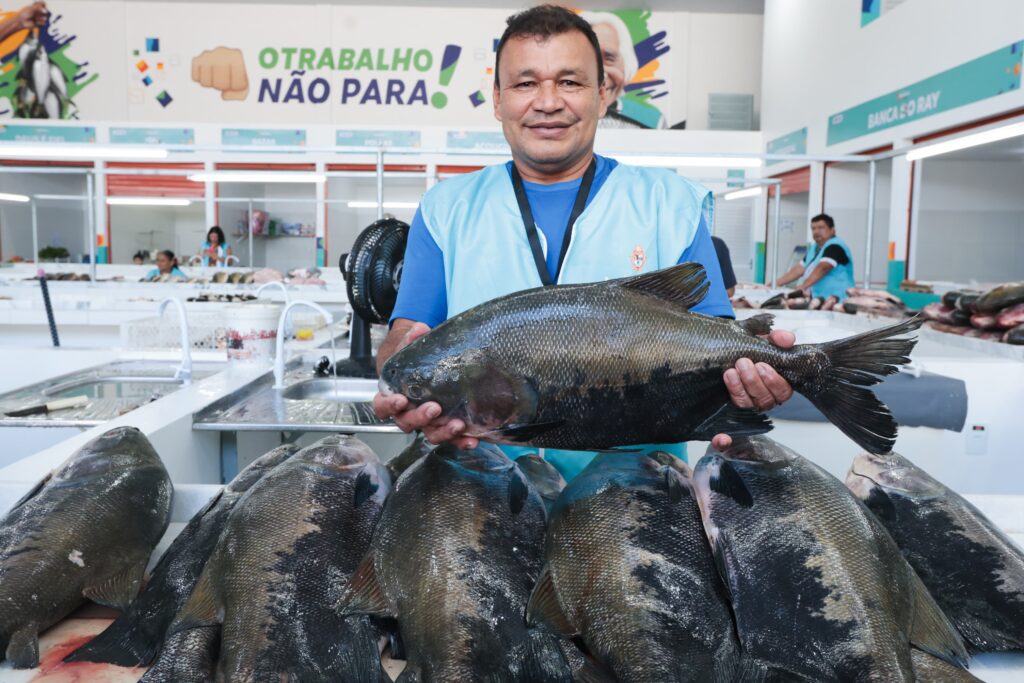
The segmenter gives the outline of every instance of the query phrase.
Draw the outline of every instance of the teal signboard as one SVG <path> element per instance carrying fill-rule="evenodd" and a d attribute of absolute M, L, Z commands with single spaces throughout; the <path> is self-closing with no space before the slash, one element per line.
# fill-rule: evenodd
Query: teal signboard
<path fill-rule="evenodd" d="M 766 147 L 767 154 L 807 154 L 808 127 L 805 127 L 769 141 Z M 766 165 L 780 163 L 784 160 L 767 160 Z"/>
<path fill-rule="evenodd" d="M 0 141 L 17 142 L 78 143 L 96 143 L 96 131 L 95 127 L 43 125 L 0 125 Z"/>
<path fill-rule="evenodd" d="M 453 130 L 447 132 L 447 147 L 457 149 L 508 150 L 508 143 L 502 132 Z"/>
<path fill-rule="evenodd" d="M 295 129 L 256 129 L 226 128 L 221 131 L 221 142 L 225 145 L 274 147 L 275 146 L 304 146 L 306 142 L 306 131 Z"/>
<path fill-rule="evenodd" d="M 1002 94 L 1020 89 L 1021 85 L 1022 52 L 1024 48 L 1024 41 L 1020 41 L 906 87 L 831 116 L 828 122 L 827 144 L 832 145 Z"/>
<path fill-rule="evenodd" d="M 742 187 L 745 185 L 745 169 L 727 169 L 727 187 L 731 188 Z"/>
<path fill-rule="evenodd" d="M 412 148 L 421 146 L 421 136 L 420 131 L 412 130 L 337 130 L 336 135 L 336 145 L 341 146 L 364 147 L 407 147 Z"/>
<path fill-rule="evenodd" d="M 110 142 L 116 144 L 145 144 L 168 145 L 193 145 L 195 137 L 193 128 L 134 128 L 116 127 L 110 129 Z"/>

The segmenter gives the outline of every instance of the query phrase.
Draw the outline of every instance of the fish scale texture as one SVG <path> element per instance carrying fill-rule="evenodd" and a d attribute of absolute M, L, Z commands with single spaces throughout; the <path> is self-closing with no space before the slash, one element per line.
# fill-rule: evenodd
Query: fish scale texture
<path fill-rule="evenodd" d="M 443 445 L 417 462 L 399 481 L 377 529 L 372 549 L 375 572 L 386 600 L 398 618 L 401 635 L 406 648 L 408 680 L 507 683 L 571 682 L 571 678 L 554 636 L 527 629 L 524 617 L 529 593 L 540 570 L 544 529 L 544 509 L 538 494 L 530 488 L 517 514 L 509 506 L 513 477 L 521 477 L 513 463 L 491 446 L 464 453 Z"/>
<path fill-rule="evenodd" d="M 999 529 L 976 508 L 955 492 L 943 486 L 903 457 L 894 454 L 900 465 L 932 484 L 933 488 L 923 495 L 873 483 L 864 502 L 887 529 L 944 612 L 962 634 L 970 648 L 979 652 L 1024 649 L 1024 553 Z"/>
<path fill-rule="evenodd" d="M 731 321 L 690 313 L 673 302 L 620 286 L 568 286 L 515 294 L 465 313 L 439 327 L 425 338 L 432 347 L 448 351 L 431 358 L 440 374 L 445 371 L 445 357 L 470 348 L 479 350 L 481 374 L 494 388 L 508 386 L 518 402 L 512 422 L 538 423 L 565 422 L 528 440 L 534 447 L 599 449 L 634 443 L 667 443 L 687 440 L 693 430 L 728 403 L 729 397 L 721 374 L 741 357 L 769 363 L 794 382 L 811 370 L 809 356 L 783 352 L 771 343 L 750 335 Z M 471 427 L 484 431 L 500 426 L 508 391 L 490 399 L 487 387 L 472 386 L 461 393 L 472 395 L 468 403 L 452 395 L 446 413 L 466 418 Z M 525 387 L 514 378 L 527 378 Z"/>
<path fill-rule="evenodd" d="M 776 443 L 767 447 L 786 454 L 785 460 L 768 463 L 746 461 L 709 453 L 698 465 L 695 479 L 708 534 L 724 573 L 734 609 L 739 637 L 744 651 L 779 668 L 818 681 L 914 681 L 909 641 L 917 607 L 914 603 L 916 577 L 884 529 L 836 478 Z M 771 596 L 772 609 L 765 609 L 765 596 Z"/>
<path fill-rule="evenodd" d="M 388 474 L 371 450 L 352 437 L 329 437 L 297 453 L 261 479 L 237 503 L 191 597 L 169 631 L 172 636 L 192 629 L 221 626 L 216 679 L 230 681 L 282 681 L 302 683 L 328 680 L 353 683 L 378 680 L 381 676 L 375 629 L 367 617 L 340 617 L 332 607 L 366 550 L 390 487 Z M 190 648 L 186 654 L 167 646 L 144 681 L 202 680 L 203 658 L 209 654 L 180 636 L 174 641 Z M 359 475 L 369 473 L 378 489 L 357 508 L 353 503 Z M 187 653 L 195 663 L 180 662 Z"/>
<path fill-rule="evenodd" d="M 0 524 L 0 652 L 15 631 L 28 626 L 38 633 L 60 620 L 84 601 L 83 590 L 100 585 L 133 567 L 138 567 L 137 579 L 168 524 L 172 487 L 167 472 L 147 439 L 135 428 L 116 428 L 97 438 L 72 455 L 36 493 L 10 511 Z M 135 594 L 124 596 L 125 602 Z"/>
<path fill-rule="evenodd" d="M 730 680 L 729 673 L 738 665 L 739 651 L 726 596 L 704 533 L 697 504 L 688 489 L 678 502 L 670 503 L 665 467 L 644 467 L 653 460 L 613 454 L 600 455 L 571 482 L 556 506 L 549 526 L 545 560 L 558 596 L 570 622 L 577 628 L 589 650 L 621 680 L 639 683 Z"/>
<path fill-rule="evenodd" d="M 207 506 L 194 516 L 165 552 L 153 570 L 144 589 L 128 610 L 118 617 L 105 631 L 67 658 L 67 661 L 84 661 L 107 662 L 123 666 L 148 666 L 156 655 L 168 626 L 189 597 L 205 564 L 216 544 L 224 524 L 238 500 L 263 475 L 298 450 L 297 446 L 287 445 L 272 450 L 254 461 L 237 475 Z"/>

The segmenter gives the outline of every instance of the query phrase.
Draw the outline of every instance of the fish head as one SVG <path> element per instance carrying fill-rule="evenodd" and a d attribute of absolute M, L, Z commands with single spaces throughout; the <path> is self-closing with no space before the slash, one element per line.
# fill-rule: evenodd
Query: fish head
<path fill-rule="evenodd" d="M 397 393 L 406 396 L 414 406 L 433 401 L 441 405 L 443 416 L 461 419 L 467 426 L 467 434 L 480 434 L 514 423 L 531 423 L 536 413 L 537 393 L 535 386 L 528 378 L 511 373 L 501 366 L 490 349 L 475 344 L 446 323 L 408 345 L 392 356 L 382 368 L 379 384 L 380 392 L 385 395 Z"/>
<path fill-rule="evenodd" d="M 847 476 L 846 481 L 847 487 L 862 500 L 866 500 L 875 492 L 881 492 L 919 499 L 942 496 L 946 490 L 942 484 L 904 457 L 894 453 L 879 455 L 862 453 L 854 459 Z"/>
<path fill-rule="evenodd" d="M 777 466 L 784 466 L 790 464 L 800 458 L 798 454 L 780 443 L 768 437 L 759 435 L 735 438 L 730 446 L 720 453 L 725 460 L 742 461 L 746 463 Z M 709 446 L 707 453 L 711 454 L 719 452 L 713 447 Z"/>
<path fill-rule="evenodd" d="M 516 459 L 516 464 L 545 500 L 555 500 L 566 485 L 566 481 L 558 470 L 549 462 L 536 453 L 527 453 Z"/>
<path fill-rule="evenodd" d="M 163 470 L 163 464 L 149 440 L 140 430 L 134 427 L 117 427 L 106 432 L 88 443 L 67 461 L 55 475 L 55 480 L 72 481 L 104 475 L 110 472 L 149 467 L 153 467 Z"/>
<path fill-rule="evenodd" d="M 314 466 L 324 467 L 339 470 L 360 470 L 368 464 L 379 463 L 377 456 L 366 444 L 355 436 L 339 434 L 332 434 L 296 452 L 290 459 L 296 462 Z"/>

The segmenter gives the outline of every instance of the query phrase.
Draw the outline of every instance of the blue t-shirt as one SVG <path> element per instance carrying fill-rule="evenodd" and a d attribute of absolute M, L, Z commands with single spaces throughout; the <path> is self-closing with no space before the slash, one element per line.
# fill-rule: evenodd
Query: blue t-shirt
<path fill-rule="evenodd" d="M 187 277 L 184 272 L 180 270 L 177 266 L 174 266 L 169 274 L 169 275 L 173 277 L 178 277 L 183 278 Z M 145 279 L 153 279 L 159 276 L 160 272 L 158 268 L 154 268 L 148 272 Z"/>
<path fill-rule="evenodd" d="M 391 320 L 402 318 L 424 323 L 433 328 L 447 319 L 447 298 L 443 253 L 426 227 L 418 209 L 410 227 L 403 268 L 402 281 Z M 547 244 L 546 258 L 548 270 L 553 279 L 569 217 L 582 179 L 546 185 L 523 181 L 536 226 L 544 233 Z M 716 252 L 703 216 L 693 240 L 680 256 L 678 263 L 699 261 L 705 268 L 711 285 L 704 300 L 690 310 L 708 315 L 733 317 L 734 313 L 725 290 Z M 595 154 L 597 166 L 587 203 L 593 198 L 618 162 Z M 507 162 L 510 173 L 512 162 Z"/>

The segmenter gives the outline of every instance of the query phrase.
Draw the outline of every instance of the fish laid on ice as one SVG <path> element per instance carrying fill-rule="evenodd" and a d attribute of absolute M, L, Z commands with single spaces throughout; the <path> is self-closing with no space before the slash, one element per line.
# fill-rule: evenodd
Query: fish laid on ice
<path fill-rule="evenodd" d="M 732 407 L 722 374 L 742 357 L 771 365 L 848 436 L 871 452 L 887 452 L 894 442 L 897 426 L 888 409 L 867 388 L 905 363 L 916 340 L 897 337 L 919 328 L 918 318 L 832 342 L 781 349 L 730 321 L 687 311 L 704 297 L 709 285 L 702 266 L 690 263 L 635 277 L 589 284 L 539 288 L 510 294 L 458 314 L 390 357 L 381 374 L 381 391 L 402 393 L 415 404 L 436 400 L 446 415 L 465 421 L 469 435 L 488 441 L 577 450 L 597 450 L 636 444 L 708 439 L 719 431 L 737 435 L 767 432 L 771 424 L 765 416 Z"/>

